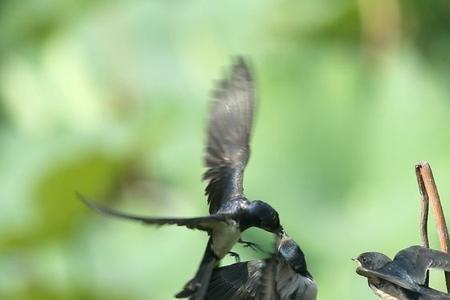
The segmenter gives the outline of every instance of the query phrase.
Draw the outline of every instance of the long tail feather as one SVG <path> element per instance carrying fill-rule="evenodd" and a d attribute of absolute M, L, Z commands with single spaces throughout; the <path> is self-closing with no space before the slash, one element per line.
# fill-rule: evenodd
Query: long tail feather
<path fill-rule="evenodd" d="M 188 296 L 190 300 L 203 300 L 205 297 L 211 276 L 214 269 L 218 265 L 219 260 L 210 247 L 211 243 L 211 239 L 210 239 L 205 250 L 203 258 L 196 274 L 194 278 L 189 281 L 184 287 L 182 291 L 175 295 L 176 298 L 188 298 Z"/>

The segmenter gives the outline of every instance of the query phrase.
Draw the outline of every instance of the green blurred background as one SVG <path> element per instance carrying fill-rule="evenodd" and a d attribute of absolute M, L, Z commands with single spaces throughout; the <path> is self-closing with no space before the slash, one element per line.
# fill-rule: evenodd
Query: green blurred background
<path fill-rule="evenodd" d="M 391 256 L 402 248 L 419 242 L 419 199 L 413 165 L 420 160 L 430 160 L 447 213 L 450 206 L 450 3 L 445 0 L 417 1 L 382 0 L 224 1 L 112 1 L 2 0 L 0 8 L 0 299 L 170 299 L 197 269 L 207 237 L 204 233 L 177 228 L 151 228 L 131 223 L 104 218 L 88 210 L 74 197 L 75 190 L 124 211 L 157 216 L 196 216 L 208 212 L 200 178 L 208 101 L 213 82 L 223 76 L 232 55 L 242 54 L 250 58 L 257 82 L 259 103 L 252 145 L 252 156 L 246 173 L 245 188 L 250 199 L 264 199 L 277 209 L 288 232 L 305 250 L 309 267 L 319 286 L 319 299 L 375 299 L 363 278 L 356 275 L 351 257 L 368 250 L 379 250 Z M 272 242 L 269 234 L 250 229 L 243 237 L 259 241 L 268 250 Z M 442 274 L 432 274 L 433 286 L 443 289 Z M 255 257 L 255 253 L 237 246 L 244 260 Z M 437 247 L 433 222 L 430 226 L 433 246 Z"/>

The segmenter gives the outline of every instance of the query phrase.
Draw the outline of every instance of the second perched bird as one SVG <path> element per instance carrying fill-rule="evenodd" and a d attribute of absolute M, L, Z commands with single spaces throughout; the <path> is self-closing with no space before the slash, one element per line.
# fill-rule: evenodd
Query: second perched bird
<path fill-rule="evenodd" d="M 375 252 L 367 252 L 360 255 L 354 259 L 358 264 L 356 271 L 358 274 L 368 278 L 369 287 L 373 290 L 376 295 L 383 299 L 390 300 L 450 300 L 450 295 L 425 286 L 427 270 L 432 268 L 450 271 L 450 254 L 420 246 L 412 246 L 398 252 L 393 260 L 381 253 Z"/>
<path fill-rule="evenodd" d="M 253 121 L 255 101 L 254 86 L 249 69 L 243 58 L 238 58 L 233 65 L 230 77 L 220 82 L 213 94 L 214 99 L 210 108 L 208 128 L 208 135 L 205 162 L 207 169 L 202 179 L 208 181 L 206 192 L 208 199 L 210 215 L 193 218 L 161 218 L 145 217 L 122 213 L 100 205 L 92 203 L 82 196 L 77 195 L 86 205 L 100 213 L 121 218 L 133 220 L 154 225 L 166 225 L 171 224 L 206 231 L 210 237 L 198 270 L 193 279 L 189 281 L 181 292 L 176 295 L 177 298 L 189 298 L 193 300 L 200 300 L 204 298 L 213 269 L 217 266 L 219 261 L 230 251 L 236 242 L 241 242 L 250 246 L 254 244 L 240 240 L 241 232 L 251 227 L 258 227 L 279 235 L 282 231 L 278 214 L 270 205 L 260 200 L 250 201 L 243 194 L 243 175 L 250 153 L 249 143 Z"/>
<path fill-rule="evenodd" d="M 287 234 L 283 234 L 278 242 L 277 251 L 273 257 L 266 259 L 237 263 L 227 266 L 218 268 L 214 270 L 207 293 L 206 300 L 315 300 L 317 296 L 317 286 L 307 268 L 306 261 L 303 253 L 299 246 Z"/>

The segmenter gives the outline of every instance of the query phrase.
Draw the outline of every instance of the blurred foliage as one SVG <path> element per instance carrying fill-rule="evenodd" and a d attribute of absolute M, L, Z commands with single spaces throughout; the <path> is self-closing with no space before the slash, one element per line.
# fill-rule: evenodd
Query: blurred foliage
<path fill-rule="evenodd" d="M 450 102 L 450 3 L 444 0 L 420 1 L 381 0 L 227 1 L 104 1 L 5 0 L 0 2 L 0 211 L 0 299 L 168 299 L 195 273 L 207 236 L 179 228 L 153 228 L 102 218 L 83 207 L 73 194 L 77 191 L 122 210 L 160 216 L 193 216 L 207 213 L 206 202 L 200 180 L 206 115 L 211 87 L 224 71 L 232 55 L 244 54 L 251 60 L 258 86 L 259 103 L 251 158 L 246 175 L 246 193 L 252 199 L 264 199 L 276 207 L 288 232 L 305 250 L 310 268 L 318 283 L 320 299 L 375 299 L 364 280 L 356 275 L 350 258 L 366 250 L 378 250 L 392 256 L 401 248 L 418 243 L 419 200 L 414 173 L 414 163 L 426 158 L 432 165 L 446 212 L 450 202 Z M 268 250 L 273 242 L 268 234 L 252 228 L 244 237 L 258 241 Z M 442 274 L 432 273 L 432 284 L 443 290 Z M 256 254 L 237 246 L 244 259 L 253 259 Z"/>

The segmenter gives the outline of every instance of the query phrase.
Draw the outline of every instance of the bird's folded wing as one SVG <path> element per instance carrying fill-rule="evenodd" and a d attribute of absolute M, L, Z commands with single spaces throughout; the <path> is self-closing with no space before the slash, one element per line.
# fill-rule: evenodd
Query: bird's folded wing
<path fill-rule="evenodd" d="M 205 192 L 207 196 L 211 214 L 216 212 L 227 200 L 243 195 L 243 173 L 249 158 L 250 152 L 249 142 L 252 128 L 255 100 L 253 81 L 245 61 L 241 58 L 237 58 L 232 67 L 230 78 L 220 81 L 213 93 L 213 100 L 210 106 L 208 128 L 207 147 L 204 162 L 207 168 L 202 178 L 208 182 Z"/>
<path fill-rule="evenodd" d="M 427 287 L 421 287 L 421 289 L 418 293 L 418 297 L 417 300 L 450 300 L 450 294 L 446 293 Z"/>
<path fill-rule="evenodd" d="M 101 214 L 108 216 L 129 220 L 141 222 L 145 224 L 161 226 L 164 225 L 173 225 L 184 226 L 190 229 L 196 229 L 200 230 L 209 231 L 215 228 L 219 222 L 226 222 L 226 216 L 221 214 L 210 215 L 201 217 L 187 218 L 157 218 L 140 216 L 131 214 L 123 213 L 102 205 L 94 203 L 83 196 L 81 194 L 77 193 L 78 198 L 87 206 L 93 210 Z"/>
<path fill-rule="evenodd" d="M 395 265 L 390 264 L 379 270 L 371 270 L 360 267 L 357 269 L 357 273 L 361 275 L 369 278 L 373 277 L 383 279 L 396 285 L 411 291 L 415 291 L 417 292 L 420 288 L 420 286 L 411 281 L 411 278 L 405 274 L 404 270 L 399 270 Z"/>
<path fill-rule="evenodd" d="M 444 252 L 432 249 L 427 248 L 422 246 L 412 246 L 399 252 L 393 260 L 406 259 L 411 262 L 407 265 L 412 267 L 409 270 L 409 272 L 414 279 L 421 284 L 425 284 L 426 273 L 429 268 L 438 269 L 450 272 L 450 255 Z"/>
<path fill-rule="evenodd" d="M 212 275 L 205 300 L 251 300 L 255 299 L 260 283 L 262 272 L 266 264 L 266 260 L 254 260 L 252 261 L 237 263 L 215 269 Z"/>

